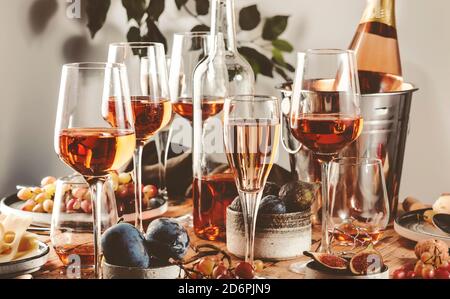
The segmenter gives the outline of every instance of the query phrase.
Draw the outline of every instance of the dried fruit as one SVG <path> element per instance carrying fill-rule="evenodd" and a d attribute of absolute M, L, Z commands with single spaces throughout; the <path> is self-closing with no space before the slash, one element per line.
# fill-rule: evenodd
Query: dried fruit
<path fill-rule="evenodd" d="M 428 263 L 436 266 L 440 266 L 445 262 L 449 260 L 449 256 L 448 251 L 449 249 L 446 243 L 440 240 L 429 239 L 427 240 L 423 240 L 418 242 L 415 247 L 415 253 L 418 259 L 422 259 L 422 256 L 427 256 Z"/>
<path fill-rule="evenodd" d="M 433 216 L 437 213 L 431 209 L 430 210 L 426 210 L 423 215 L 424 221 L 425 221 L 431 224 L 434 222 L 432 222 Z"/>
<path fill-rule="evenodd" d="M 306 251 L 305 250 L 304 255 L 312 258 L 317 262 L 329 269 L 336 270 L 346 270 L 348 267 L 348 261 L 338 256 L 332 254 L 311 252 Z"/>
<path fill-rule="evenodd" d="M 380 273 L 384 264 L 383 259 L 380 253 L 374 249 L 372 245 L 369 245 L 367 248 L 354 255 L 350 261 L 350 269 L 353 274 L 359 275 L 363 275 Z"/>

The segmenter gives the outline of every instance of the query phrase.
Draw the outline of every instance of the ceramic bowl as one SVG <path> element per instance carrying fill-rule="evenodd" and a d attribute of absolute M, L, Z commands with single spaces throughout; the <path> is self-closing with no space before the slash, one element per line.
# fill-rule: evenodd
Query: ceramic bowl
<path fill-rule="evenodd" d="M 293 259 L 303 255 L 303 251 L 309 251 L 311 246 L 311 212 L 309 210 L 300 212 L 281 214 L 259 214 L 257 220 L 255 238 L 255 259 L 272 260 L 276 261 Z M 245 256 L 245 235 L 243 214 L 227 207 L 226 237 L 228 251 L 234 255 L 241 258 Z"/>
<path fill-rule="evenodd" d="M 138 268 L 118 266 L 112 265 L 107 263 L 103 260 L 102 267 L 102 273 L 104 279 L 175 279 L 180 277 L 181 268 L 175 265 L 172 265 L 161 267 L 144 269 Z"/>

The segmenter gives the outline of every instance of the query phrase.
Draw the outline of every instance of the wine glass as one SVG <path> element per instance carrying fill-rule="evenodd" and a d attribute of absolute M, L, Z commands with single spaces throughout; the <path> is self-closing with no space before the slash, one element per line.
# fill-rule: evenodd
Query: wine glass
<path fill-rule="evenodd" d="M 92 197 L 89 191 L 89 186 L 81 175 L 76 174 L 57 179 L 54 201 L 54 206 L 52 214 L 50 239 L 54 249 L 60 260 L 67 268 L 67 277 L 72 278 L 81 278 L 82 274 L 87 276 L 92 273 L 94 266 L 94 243 L 92 219 L 91 215 L 92 211 Z M 112 183 L 109 179 L 104 186 L 104 194 L 102 197 L 102 203 L 101 230 L 104 231 L 118 222 L 117 208 Z"/>
<path fill-rule="evenodd" d="M 208 55 L 209 43 L 209 34 L 205 32 L 186 32 L 182 33 L 174 33 L 172 52 L 170 60 L 169 82 L 170 88 L 170 96 L 174 112 L 186 119 L 192 124 L 193 118 L 193 106 L 192 102 L 193 94 L 193 73 L 198 63 L 204 59 Z"/>
<path fill-rule="evenodd" d="M 134 125 L 136 133 L 136 145 L 133 158 L 134 164 L 134 169 L 133 173 L 135 185 L 135 196 L 136 194 L 135 207 L 136 211 L 135 218 L 135 225 L 142 233 L 144 230 L 143 226 L 142 211 L 143 202 L 142 195 L 142 154 L 144 146 L 149 140 L 153 136 L 170 123 L 172 116 L 172 109 L 169 97 L 169 93 L 167 69 L 164 46 L 160 43 L 144 42 L 146 43 L 114 43 L 109 46 L 108 62 L 121 63 L 126 64 L 130 86 L 131 105 L 135 120 Z M 111 124 L 115 124 L 115 117 L 113 113 L 108 113 L 108 120 Z M 110 109 L 114 109 L 114 102 L 111 102 Z"/>
<path fill-rule="evenodd" d="M 337 245 L 344 245 L 356 247 L 366 245 L 369 243 L 375 244 L 380 240 L 385 229 L 389 221 L 389 206 L 387 192 L 382 164 L 381 160 L 374 158 L 363 158 L 348 157 L 334 159 L 330 162 L 329 169 L 329 189 L 330 199 L 329 222 L 329 230 Z"/>
<path fill-rule="evenodd" d="M 224 107 L 224 141 L 228 162 L 233 174 L 239 194 L 244 217 L 246 242 L 245 261 L 252 265 L 253 263 L 255 229 L 257 213 L 263 190 L 275 159 L 277 155 L 280 131 L 280 117 L 279 102 L 277 98 L 266 96 L 256 96 L 245 95 L 226 99 Z"/>
<path fill-rule="evenodd" d="M 359 107 L 360 94 L 355 56 L 353 51 L 333 49 L 320 49 L 316 50 L 309 50 L 305 53 L 299 53 L 290 116 L 290 129 L 292 134 L 300 143 L 313 152 L 314 156 L 321 163 L 322 191 L 322 238 L 319 252 L 330 252 L 327 223 L 328 207 L 328 162 L 334 157 L 338 155 L 341 150 L 358 138 L 362 130 L 363 122 Z M 296 153 L 299 147 L 289 152 Z"/>
<path fill-rule="evenodd" d="M 125 166 L 132 157 L 136 142 L 126 69 L 125 65 L 114 63 L 75 63 L 64 65 L 62 69 L 61 83 L 57 111 L 54 139 L 54 147 L 61 160 L 84 177 L 91 190 L 94 240 L 95 277 L 100 278 L 101 244 L 102 199 L 104 194 L 104 184 L 107 180 L 108 174 Z M 105 110 L 115 114 L 115 121 L 113 125 L 105 121 Z M 114 108 L 108 110 L 109 106 Z"/>

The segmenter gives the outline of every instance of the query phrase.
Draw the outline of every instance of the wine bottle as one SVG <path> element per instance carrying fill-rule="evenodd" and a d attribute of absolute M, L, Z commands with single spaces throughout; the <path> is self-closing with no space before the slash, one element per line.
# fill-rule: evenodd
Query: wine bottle
<path fill-rule="evenodd" d="M 215 17 L 220 18 L 214 23 L 217 28 L 210 28 L 223 34 L 225 45 L 225 59 L 227 67 L 229 80 L 229 95 L 233 95 L 254 94 L 254 73 L 250 65 L 244 57 L 240 55 L 237 48 L 235 20 L 235 11 L 234 0 L 212 0 L 216 3 L 215 10 L 216 8 Z"/>
<path fill-rule="evenodd" d="M 403 82 L 402 73 L 397 34 L 395 15 L 395 0 L 368 0 L 365 10 L 354 37 L 349 48 L 355 51 L 357 59 L 360 88 L 362 94 L 389 92 L 393 91 L 400 90 Z"/>

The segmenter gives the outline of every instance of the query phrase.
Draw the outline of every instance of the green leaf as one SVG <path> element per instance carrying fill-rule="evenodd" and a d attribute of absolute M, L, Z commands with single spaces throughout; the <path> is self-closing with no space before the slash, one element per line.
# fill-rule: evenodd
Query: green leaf
<path fill-rule="evenodd" d="M 176 4 L 178 10 L 180 10 L 182 7 L 183 6 L 189 1 L 187 0 L 175 0 L 175 4 Z"/>
<path fill-rule="evenodd" d="M 206 25 L 202 24 L 198 24 L 200 25 L 195 25 L 191 30 L 191 32 L 208 32 L 210 31 L 210 27 Z"/>
<path fill-rule="evenodd" d="M 285 30 L 287 28 L 288 20 L 289 16 L 283 16 L 279 15 L 271 18 L 266 19 L 263 29 L 262 37 L 266 40 L 274 40 L 278 38 Z"/>
<path fill-rule="evenodd" d="M 127 41 L 130 42 L 140 42 L 141 40 L 140 29 L 138 27 L 132 26 L 129 30 L 127 34 Z"/>
<path fill-rule="evenodd" d="M 272 45 L 279 50 L 284 52 L 288 52 L 289 53 L 293 51 L 293 47 L 288 41 L 281 39 L 277 39 L 272 41 Z"/>
<path fill-rule="evenodd" d="M 259 24 L 261 20 L 261 16 L 260 13 L 257 8 L 257 5 L 253 5 L 242 8 L 239 13 L 239 24 L 242 30 L 247 30 L 247 31 L 255 29 Z"/>
<path fill-rule="evenodd" d="M 209 11 L 209 0 L 195 0 L 196 4 L 196 10 L 198 15 L 207 15 Z"/>
<path fill-rule="evenodd" d="M 86 12 L 88 20 L 87 26 L 90 31 L 91 38 L 94 38 L 96 34 L 103 26 L 106 20 L 107 14 L 110 8 L 111 0 L 89 0 L 86 4 Z"/>
<path fill-rule="evenodd" d="M 161 32 L 157 25 L 156 25 L 154 21 L 149 18 L 147 20 L 147 25 L 148 31 L 146 35 L 142 37 L 142 41 L 147 42 L 158 42 L 163 44 L 165 48 L 166 52 L 167 50 L 167 41 L 163 34 Z"/>
<path fill-rule="evenodd" d="M 252 48 L 248 47 L 241 47 L 237 49 L 240 53 L 242 55 L 246 58 L 252 67 L 255 73 L 255 75 L 259 73 L 260 73 L 265 76 L 273 78 L 273 62 L 268 58 L 267 57 L 256 50 Z"/>
<path fill-rule="evenodd" d="M 163 12 L 165 8 L 165 0 L 151 0 L 147 9 L 148 16 L 154 21 L 158 21 L 160 16 Z"/>
<path fill-rule="evenodd" d="M 128 18 L 128 20 L 134 19 L 136 22 L 140 23 L 145 12 L 145 8 L 146 2 L 145 0 L 122 0 L 122 4 L 123 6 L 126 10 Z"/>
<path fill-rule="evenodd" d="M 274 48 L 272 49 L 273 61 L 276 62 L 278 64 L 285 64 L 284 58 L 282 53 L 281 52 L 281 51 L 276 48 Z"/>

